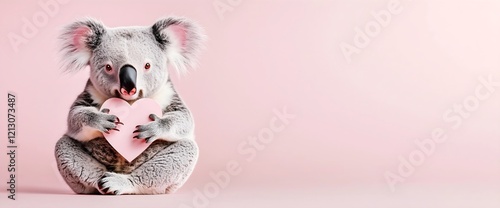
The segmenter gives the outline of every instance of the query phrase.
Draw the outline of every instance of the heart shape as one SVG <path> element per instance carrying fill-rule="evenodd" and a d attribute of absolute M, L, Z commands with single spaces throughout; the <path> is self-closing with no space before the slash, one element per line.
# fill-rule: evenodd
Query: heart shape
<path fill-rule="evenodd" d="M 157 102 L 152 99 L 146 98 L 140 99 L 136 101 L 131 105 L 123 99 L 115 98 L 111 98 L 102 103 L 101 110 L 106 108 L 110 110 L 109 113 L 118 117 L 123 124 L 124 125 L 116 125 L 119 131 L 111 130 L 108 134 L 104 134 L 104 136 L 114 149 L 120 153 L 127 161 L 131 162 L 147 148 L 152 143 L 146 143 L 144 139 L 135 139 L 133 131 L 135 131 L 137 125 L 143 125 L 151 122 L 149 115 L 154 114 L 161 117 L 162 113 L 161 107 Z"/>

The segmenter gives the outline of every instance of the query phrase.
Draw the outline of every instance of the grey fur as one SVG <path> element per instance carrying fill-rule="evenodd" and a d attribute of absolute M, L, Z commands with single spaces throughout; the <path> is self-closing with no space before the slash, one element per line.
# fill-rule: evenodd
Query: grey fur
<path fill-rule="evenodd" d="M 158 21 L 152 26 L 152 31 L 155 36 L 155 39 L 161 44 L 159 44 L 162 49 L 169 50 L 168 46 L 172 44 L 172 40 L 168 33 L 166 29 L 173 25 L 178 25 L 183 27 L 187 31 L 186 36 L 186 43 L 182 50 L 181 54 L 182 58 L 176 60 L 173 64 L 176 68 L 177 71 L 182 73 L 186 71 L 186 66 L 192 67 L 196 67 L 196 58 L 199 51 L 202 47 L 201 43 L 207 38 L 203 34 L 203 30 L 195 24 L 193 24 L 188 20 L 184 18 L 179 18 L 169 17 Z"/>
<path fill-rule="evenodd" d="M 80 70 L 86 66 L 90 66 L 90 77 L 83 92 L 79 95 L 72 105 L 69 112 L 67 132 L 56 144 L 55 154 L 59 170 L 70 187 L 77 193 L 87 194 L 91 193 L 114 194 L 156 194 L 173 192 L 185 182 L 193 170 L 198 157 L 198 148 L 194 140 L 194 121 L 190 112 L 174 89 L 169 78 L 167 67 L 172 64 L 179 72 L 193 65 L 203 37 L 200 27 L 184 18 L 168 17 L 160 20 L 150 27 L 130 27 L 108 28 L 96 20 L 88 19 L 76 22 L 66 27 L 60 37 L 62 41 L 63 67 L 70 71 Z M 115 130 L 121 123 L 118 117 L 108 114 L 109 110 L 99 110 L 103 102 L 112 97 L 118 97 L 132 103 L 141 98 L 153 98 L 163 107 L 163 115 L 150 115 L 152 122 L 137 127 L 137 138 L 152 143 L 142 154 L 132 161 L 126 161 L 103 137 L 103 133 Z M 116 70 L 127 64 L 131 65 L 138 70 L 137 92 L 134 96 L 120 95 L 118 91 L 120 85 Z M 105 69 L 107 63 L 114 69 L 109 73 Z M 147 70 L 143 67 L 146 62 L 152 67 Z"/>

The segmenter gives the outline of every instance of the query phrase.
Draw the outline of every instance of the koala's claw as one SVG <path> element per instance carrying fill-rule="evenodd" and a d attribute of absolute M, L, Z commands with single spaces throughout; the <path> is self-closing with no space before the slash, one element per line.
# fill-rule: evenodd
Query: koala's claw
<path fill-rule="evenodd" d="M 126 194 L 130 193 L 133 186 L 132 182 L 127 175 L 120 174 L 109 172 L 107 172 L 100 178 L 97 184 L 98 188 L 98 190 L 101 194 L 116 195 Z"/>
<path fill-rule="evenodd" d="M 109 133 L 110 130 L 121 131 L 119 129 L 115 128 L 106 128 L 106 131 L 105 129 L 104 133 L 109 134 L 110 132 Z"/>
<path fill-rule="evenodd" d="M 143 139 L 148 143 L 152 142 L 157 139 L 157 136 L 159 129 L 157 122 L 158 121 L 154 121 L 150 123 L 145 125 L 140 125 L 136 126 L 137 129 L 132 133 L 137 133 L 137 135 L 132 138 L 139 139 Z"/>
<path fill-rule="evenodd" d="M 119 121 L 118 117 L 117 117 L 113 115 L 110 115 L 112 116 L 108 118 L 107 121 L 114 123 L 120 122 Z"/>
<path fill-rule="evenodd" d="M 156 140 L 156 139 L 152 137 L 147 137 L 149 138 L 145 138 L 145 142 L 148 143 L 152 142 L 152 141 Z"/>
<path fill-rule="evenodd" d="M 107 120 L 111 122 L 113 122 L 117 125 L 120 124 L 124 125 L 123 124 L 120 120 L 119 117 L 112 115 L 107 119 Z M 109 114 L 110 110 L 110 109 L 105 108 L 101 110 L 102 113 Z"/>
<path fill-rule="evenodd" d="M 136 129 L 133 133 L 138 133 L 132 138 L 139 139 L 144 139 L 146 143 L 150 143 L 158 139 L 159 138 L 168 130 L 170 121 L 163 118 L 161 118 L 154 114 L 150 114 L 149 117 L 152 121 L 147 124 L 142 125 L 138 125 L 137 124 Z"/>
<path fill-rule="evenodd" d="M 120 124 L 124 125 L 123 124 L 117 116 L 111 114 L 107 114 L 109 113 L 109 109 L 102 109 L 101 112 L 93 114 L 91 117 L 91 121 L 89 122 L 89 126 L 93 127 L 98 130 L 104 133 L 109 134 L 111 130 L 114 130 L 119 131 L 116 127 Z"/>
<path fill-rule="evenodd" d="M 149 117 L 152 121 L 156 121 L 156 120 L 160 119 L 157 115 L 153 114 L 150 114 Z"/>

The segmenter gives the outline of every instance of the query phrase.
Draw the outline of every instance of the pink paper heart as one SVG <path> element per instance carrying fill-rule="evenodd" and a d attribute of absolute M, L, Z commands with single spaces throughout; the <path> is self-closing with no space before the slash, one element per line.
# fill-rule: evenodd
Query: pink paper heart
<path fill-rule="evenodd" d="M 107 108 L 111 111 L 108 113 L 117 116 L 124 125 L 118 125 L 117 128 L 121 131 L 110 130 L 109 134 L 104 133 L 104 136 L 107 140 L 114 148 L 117 151 L 128 161 L 132 161 L 146 149 L 151 143 L 146 143 L 144 139 L 135 139 L 133 131 L 135 131 L 137 125 L 143 125 L 151 122 L 149 115 L 154 114 L 161 117 L 162 113 L 162 109 L 158 103 L 152 99 L 146 98 L 140 99 L 136 101 L 131 105 L 123 99 L 115 98 L 111 98 L 102 103 L 101 109 Z"/>

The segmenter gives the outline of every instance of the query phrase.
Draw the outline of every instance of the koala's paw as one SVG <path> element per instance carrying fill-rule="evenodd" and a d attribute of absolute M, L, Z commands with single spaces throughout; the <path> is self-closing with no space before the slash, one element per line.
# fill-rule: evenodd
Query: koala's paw
<path fill-rule="evenodd" d="M 101 194 L 110 195 L 134 194 L 134 187 L 129 175 L 119 174 L 117 173 L 107 172 L 99 179 L 98 184 L 98 190 Z"/>
<path fill-rule="evenodd" d="M 154 114 L 150 114 L 149 117 L 152 121 L 149 123 L 144 125 L 140 125 L 136 126 L 136 130 L 132 133 L 136 133 L 138 134 L 132 138 L 140 139 L 144 139 L 147 143 L 150 143 L 154 141 L 159 138 L 160 135 L 164 134 L 164 133 L 167 129 L 169 125 L 169 120 L 160 118 Z"/>
<path fill-rule="evenodd" d="M 103 109 L 98 113 L 94 113 L 91 117 L 91 122 L 90 126 L 104 133 L 109 133 L 110 130 L 114 130 L 119 131 L 119 129 L 117 129 L 117 125 L 122 124 L 117 116 L 109 114 L 109 109 Z"/>

